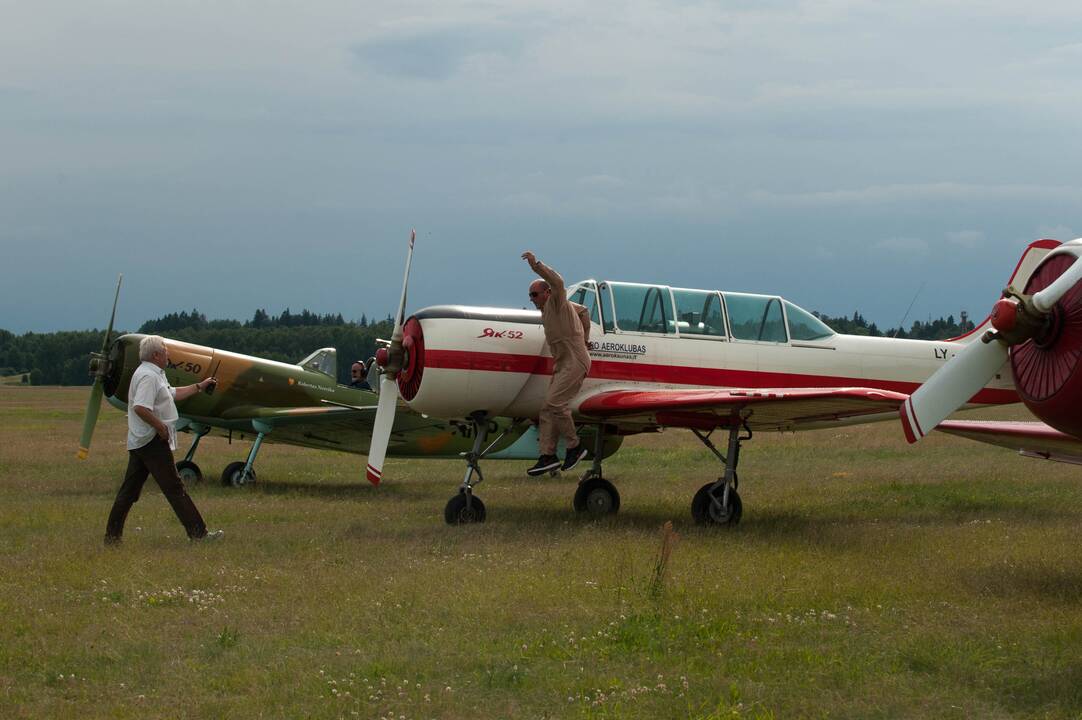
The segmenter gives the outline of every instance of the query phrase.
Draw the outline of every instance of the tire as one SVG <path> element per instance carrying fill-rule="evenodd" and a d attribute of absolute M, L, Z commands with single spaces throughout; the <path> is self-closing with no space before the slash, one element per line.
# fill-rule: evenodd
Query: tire
<path fill-rule="evenodd" d="M 467 507 L 467 495 L 463 491 L 449 499 L 444 512 L 446 523 L 452 525 L 483 523 L 486 518 L 486 510 L 482 501 L 475 495 L 471 496 L 469 507 Z"/>
<path fill-rule="evenodd" d="M 742 513 L 742 502 L 737 491 L 731 488 L 729 492 L 729 507 L 723 510 L 720 506 L 720 496 L 718 498 L 719 504 L 714 504 L 712 492 L 714 483 L 707 483 L 698 490 L 693 499 L 691 507 L 692 516 L 696 524 L 705 525 L 734 526 L 739 523 Z M 722 492 L 724 487 L 719 487 L 717 492 Z"/>
<path fill-rule="evenodd" d="M 241 461 L 237 461 L 227 465 L 221 476 L 221 480 L 222 484 L 228 487 L 239 487 L 256 481 L 256 473 L 253 466 L 247 478 L 242 478 L 242 472 L 247 462 Z"/>
<path fill-rule="evenodd" d="M 197 464 L 191 461 L 182 460 L 176 463 L 176 470 L 186 488 L 190 488 L 200 484 L 204 481 L 203 473 Z"/>
<path fill-rule="evenodd" d="M 620 506 L 620 496 L 614 485 L 606 480 L 594 477 L 579 483 L 574 498 L 573 505 L 576 512 L 587 513 L 594 517 L 601 517 L 617 513 Z"/>

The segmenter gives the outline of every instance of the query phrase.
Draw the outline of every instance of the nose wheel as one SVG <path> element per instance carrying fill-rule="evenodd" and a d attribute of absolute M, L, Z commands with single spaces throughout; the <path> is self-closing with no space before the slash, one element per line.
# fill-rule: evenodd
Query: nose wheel
<path fill-rule="evenodd" d="M 486 520 L 486 509 L 481 499 L 473 493 L 473 487 L 483 481 L 483 475 L 479 464 L 480 460 L 490 452 L 506 434 L 518 426 L 518 422 L 511 425 L 486 446 L 489 425 L 487 412 L 478 411 L 470 415 L 474 432 L 474 441 L 471 451 L 463 454 L 467 464 L 466 473 L 457 493 L 447 503 L 444 510 L 444 518 L 447 524 L 455 525 L 482 523 Z"/>

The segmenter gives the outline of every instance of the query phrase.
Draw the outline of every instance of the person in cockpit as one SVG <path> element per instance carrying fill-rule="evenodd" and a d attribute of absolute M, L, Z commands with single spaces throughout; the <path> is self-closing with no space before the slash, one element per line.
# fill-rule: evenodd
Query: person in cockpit
<path fill-rule="evenodd" d="M 357 361 L 352 364 L 351 369 L 351 377 L 350 388 L 372 391 L 372 388 L 367 380 L 367 368 L 364 363 Z"/>

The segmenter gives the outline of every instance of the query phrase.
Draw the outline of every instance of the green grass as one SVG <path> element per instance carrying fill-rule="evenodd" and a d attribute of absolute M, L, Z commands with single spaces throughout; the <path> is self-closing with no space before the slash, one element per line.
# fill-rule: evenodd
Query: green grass
<path fill-rule="evenodd" d="M 1082 561 L 1077 550 L 1082 514 L 1081 469 L 1017 457 L 1007 451 L 942 435 L 909 448 L 896 423 L 792 435 L 759 435 L 743 449 L 740 475 L 745 518 L 738 528 L 721 532 L 693 526 L 688 509 L 694 490 L 720 472 L 716 461 L 686 431 L 630 439 L 605 468 L 623 495 L 620 515 L 593 523 L 571 512 L 574 478 L 532 480 L 521 477 L 527 463 L 490 462 L 478 493 L 489 507 L 486 525 L 451 528 L 442 522 L 442 508 L 462 478 L 461 461 L 389 461 L 381 488 L 363 482 L 363 458 L 267 445 L 258 460 L 259 484 L 235 491 L 210 480 L 249 446 L 207 438 L 197 457 L 209 481 L 191 492 L 211 527 L 225 528 L 223 542 L 191 545 L 152 482 L 130 515 L 122 547 L 102 547 L 103 525 L 125 464 L 123 415 L 105 406 L 89 461 L 74 460 L 86 389 L 2 388 L 0 403 L 0 717 L 631 718 L 1077 718 L 1082 716 Z M 671 519 L 679 536 L 662 574 L 657 570 L 662 526 Z M 1025 411 L 1004 408 L 981 417 L 1018 417 Z"/>

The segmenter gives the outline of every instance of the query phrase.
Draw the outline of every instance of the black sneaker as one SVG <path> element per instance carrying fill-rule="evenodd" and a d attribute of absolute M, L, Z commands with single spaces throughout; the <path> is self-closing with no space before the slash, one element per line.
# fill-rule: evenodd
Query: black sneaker
<path fill-rule="evenodd" d="M 530 468 L 526 471 L 528 476 L 539 476 L 544 474 L 553 470 L 559 469 L 561 464 L 557 455 L 542 455 L 534 466 Z"/>
<path fill-rule="evenodd" d="M 568 449 L 565 455 L 565 459 L 561 468 L 564 472 L 572 470 L 586 455 L 586 448 L 581 444 L 574 448 Z"/>

